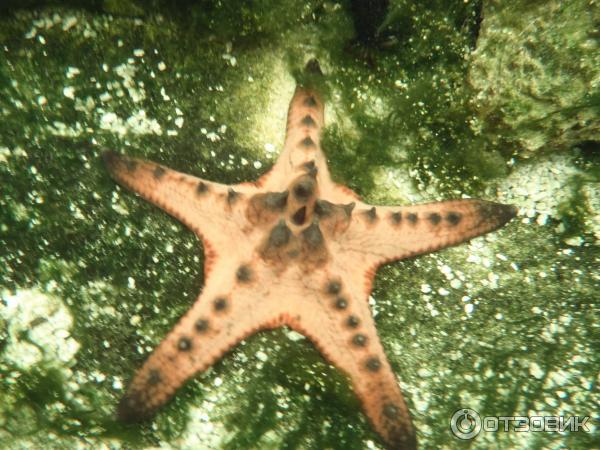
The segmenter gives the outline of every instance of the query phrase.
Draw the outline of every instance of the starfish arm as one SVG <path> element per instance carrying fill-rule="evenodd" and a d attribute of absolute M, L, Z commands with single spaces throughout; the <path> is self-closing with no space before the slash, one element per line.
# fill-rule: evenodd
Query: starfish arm
<path fill-rule="evenodd" d="M 326 158 L 320 146 L 321 131 L 324 125 L 324 105 L 323 98 L 313 89 L 303 86 L 297 86 L 288 109 L 285 140 L 283 149 L 277 161 L 271 170 L 261 177 L 258 184 L 267 190 L 278 191 L 299 173 L 307 170 L 315 172 L 317 182 L 330 200 L 337 203 L 347 203 L 358 199 L 357 195 L 349 188 L 335 183 L 331 180 Z M 315 76 L 323 76 L 317 60 L 312 59 L 306 64 L 305 71 Z"/>
<path fill-rule="evenodd" d="M 473 238 L 498 229 L 515 217 L 517 211 L 514 206 L 473 199 L 462 199 L 402 207 L 383 207 L 361 204 L 355 208 L 349 227 L 340 239 L 340 247 L 343 252 L 364 262 L 372 268 L 387 262 L 427 253 L 462 243 Z"/>
<path fill-rule="evenodd" d="M 136 373 L 119 405 L 117 413 L 119 419 L 128 424 L 148 419 L 175 394 L 178 388 L 194 375 L 205 370 L 221 359 L 223 355 L 242 340 L 260 329 L 273 328 L 284 322 L 286 316 L 280 309 L 274 308 L 266 298 L 268 291 L 259 281 L 260 277 L 245 266 L 240 266 L 237 271 L 230 269 L 234 262 L 220 260 L 203 292 L 191 308 L 165 338 Z M 225 287 L 234 285 L 233 289 Z"/>
<path fill-rule="evenodd" d="M 241 206 L 243 196 L 253 193 L 256 189 L 250 185 L 229 186 L 208 181 L 172 170 L 156 163 L 128 157 L 108 151 L 103 154 L 104 161 L 112 177 L 123 186 L 135 192 L 148 201 L 158 206 L 194 231 L 198 236 L 202 237 L 207 245 L 207 252 L 209 256 L 216 241 L 225 239 L 230 241 L 245 223 L 245 216 Z"/>
<path fill-rule="evenodd" d="M 286 186 L 298 170 L 302 170 L 305 164 L 310 164 L 315 171 L 319 179 L 328 177 L 328 171 L 325 157 L 320 146 L 320 140 L 321 130 L 324 124 L 324 106 L 321 97 L 313 90 L 297 86 L 289 106 L 287 119 L 286 136 L 283 149 L 273 168 L 259 179 L 259 184 L 267 190 L 280 190 L 282 186 Z"/>
<path fill-rule="evenodd" d="M 343 286 L 339 281 L 332 281 L 323 293 L 316 293 L 309 310 L 306 306 L 308 297 L 298 298 L 298 310 L 289 324 L 294 329 L 309 338 L 328 361 L 348 376 L 354 391 L 361 402 L 364 411 L 375 429 L 383 438 L 389 448 L 397 450 L 415 449 L 417 445 L 415 433 L 409 411 L 395 376 L 386 357 L 376 331 L 375 325 L 366 298 L 362 297 L 358 298 L 352 296 L 353 289 L 349 286 Z"/>

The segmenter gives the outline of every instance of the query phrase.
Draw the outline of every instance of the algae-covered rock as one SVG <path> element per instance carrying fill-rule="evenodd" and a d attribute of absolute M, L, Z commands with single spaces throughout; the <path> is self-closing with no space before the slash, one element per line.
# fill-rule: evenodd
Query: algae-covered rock
<path fill-rule="evenodd" d="M 594 0 L 561 1 L 557 0 L 541 1 L 518 0 L 509 2 L 495 1 L 484 1 L 483 20 L 476 50 L 471 57 L 469 80 L 478 92 L 474 100 L 479 118 L 485 123 L 486 132 L 497 134 L 514 142 L 517 154 L 526 157 L 537 151 L 559 151 L 587 141 L 598 141 L 600 134 L 600 49 L 598 30 L 600 8 Z"/>

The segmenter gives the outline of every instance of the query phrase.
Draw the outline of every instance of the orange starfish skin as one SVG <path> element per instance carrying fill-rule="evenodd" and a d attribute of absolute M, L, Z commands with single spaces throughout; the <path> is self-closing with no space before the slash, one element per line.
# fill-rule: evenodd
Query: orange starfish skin
<path fill-rule="evenodd" d="M 298 86 L 290 104 L 284 149 L 272 170 L 255 183 L 227 186 L 180 173 L 156 164 L 106 152 L 104 159 L 110 173 L 117 181 L 180 220 L 202 239 L 206 255 L 204 290 L 190 310 L 159 345 L 134 377 L 118 409 L 119 419 L 130 422 L 147 419 L 173 395 L 186 380 L 209 367 L 240 341 L 259 330 L 287 326 L 309 337 L 325 358 L 348 376 L 367 416 L 388 447 L 395 449 L 416 449 L 416 436 L 407 406 L 381 345 L 368 304 L 368 298 L 376 269 L 380 264 L 452 246 L 501 227 L 517 214 L 514 207 L 480 200 L 456 200 L 404 207 L 384 207 L 365 204 L 350 190 L 332 182 L 319 142 L 320 130 L 324 122 L 323 104 L 317 92 Z M 313 70 L 319 67 L 314 59 L 307 66 Z"/>

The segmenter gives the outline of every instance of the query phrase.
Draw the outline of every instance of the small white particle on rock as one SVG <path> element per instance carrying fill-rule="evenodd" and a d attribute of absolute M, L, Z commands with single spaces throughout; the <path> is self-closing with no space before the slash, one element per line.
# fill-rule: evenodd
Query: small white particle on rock
<path fill-rule="evenodd" d="M 453 289 L 458 289 L 461 287 L 462 283 L 459 279 L 456 278 L 451 280 L 450 285 Z"/>
<path fill-rule="evenodd" d="M 464 309 L 466 313 L 466 314 L 471 315 L 474 309 L 474 305 L 470 303 L 466 303 L 468 304 L 465 304 Z"/>
<path fill-rule="evenodd" d="M 77 24 L 77 18 L 73 16 L 72 16 L 65 18 L 63 21 L 62 29 L 63 31 L 67 31 Z"/>
<path fill-rule="evenodd" d="M 68 67 L 66 73 L 66 77 L 70 79 L 71 79 L 80 74 L 80 70 L 78 68 L 74 67 Z"/>
<path fill-rule="evenodd" d="M 421 292 L 426 294 L 431 292 L 432 290 L 431 286 L 427 284 L 422 284 L 421 287 Z"/>
<path fill-rule="evenodd" d="M 142 49 L 134 49 L 133 54 L 137 57 L 143 57 L 145 54 L 144 50 Z"/>
<path fill-rule="evenodd" d="M 178 128 L 182 128 L 184 121 L 185 120 L 181 117 L 177 117 L 175 120 L 175 124 Z"/>
<path fill-rule="evenodd" d="M 536 362 L 532 362 L 529 367 L 529 371 L 531 375 L 537 379 L 541 379 L 543 377 L 544 373 L 543 371 L 540 367 Z"/>
<path fill-rule="evenodd" d="M 112 95 L 110 93 L 106 92 L 105 92 L 101 94 L 100 94 L 99 98 L 101 102 L 105 103 L 112 99 Z"/>
<path fill-rule="evenodd" d="M 427 369 L 423 368 L 419 368 L 421 369 L 418 369 L 417 373 L 419 376 L 420 377 L 425 378 L 430 376 L 431 374 L 431 372 Z"/>
<path fill-rule="evenodd" d="M 68 98 L 74 99 L 75 95 L 75 90 L 73 87 L 69 86 L 63 88 L 63 95 Z"/>
<path fill-rule="evenodd" d="M 166 68 L 166 64 L 162 61 L 158 63 L 158 66 L 157 66 L 160 71 L 164 71 Z"/>
<path fill-rule="evenodd" d="M 141 321 L 141 317 L 140 316 L 136 314 L 136 315 L 131 316 L 130 320 L 130 324 L 134 326 L 138 325 Z"/>
<path fill-rule="evenodd" d="M 478 255 L 474 255 L 472 254 L 468 256 L 467 261 L 468 262 L 474 263 L 478 263 L 482 260 L 481 259 Z"/>
<path fill-rule="evenodd" d="M 221 386 L 223 384 L 223 380 L 219 377 L 216 377 L 214 381 L 214 385 L 217 387 Z"/>
<path fill-rule="evenodd" d="M 253 164 L 254 168 L 256 169 L 260 169 L 262 167 L 262 163 L 259 161 L 255 161 Z"/>

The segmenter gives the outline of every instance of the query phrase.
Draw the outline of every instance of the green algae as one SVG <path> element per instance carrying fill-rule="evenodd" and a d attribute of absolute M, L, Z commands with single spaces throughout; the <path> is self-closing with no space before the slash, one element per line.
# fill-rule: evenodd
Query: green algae
<path fill-rule="evenodd" d="M 519 156 L 528 157 L 534 152 L 563 150 L 587 140 L 597 140 L 600 129 L 598 114 L 600 107 L 600 81 L 598 70 L 600 63 L 597 26 L 599 13 L 594 1 L 542 2 L 516 1 L 503 3 L 486 2 L 483 13 L 484 20 L 477 50 L 474 54 L 469 76 L 470 81 L 479 92 L 476 100 L 478 115 L 484 119 L 486 133 L 497 134 L 517 147 Z"/>
<path fill-rule="evenodd" d="M 349 13 L 341 5 L 313 2 L 217 3 L 173 11 L 157 1 L 158 10 L 133 18 L 131 6 L 117 11 L 107 2 L 93 11 L 36 8 L 0 19 L 3 59 L 0 63 L 0 275 L 3 291 L 0 313 L 17 293 L 31 290 L 59 302 L 72 319 L 68 335 L 79 347 L 69 361 L 39 362 L 27 367 L 12 361 L 10 347 L 27 344 L 42 319 L 28 321 L 18 334 L 8 332 L 25 316 L 0 316 L 0 443 L 3 448 L 92 446 L 102 448 L 376 448 L 380 446 L 342 375 L 326 364 L 310 343 L 291 332 L 277 331 L 254 336 L 184 388 L 153 422 L 127 428 L 114 420 L 114 409 L 131 375 L 192 302 L 202 286 L 203 260 L 196 240 L 187 230 L 157 209 L 115 186 L 100 162 L 100 151 L 109 148 L 161 162 L 174 168 L 223 183 L 256 179 L 276 157 L 282 142 L 287 106 L 294 88 L 293 71 L 314 55 L 320 60 L 329 87 L 324 145 L 334 176 L 374 202 L 398 203 L 474 195 L 516 203 L 523 214 L 504 230 L 455 249 L 380 269 L 371 301 L 386 352 L 408 398 L 423 448 L 462 447 L 449 433 L 449 418 L 460 407 L 471 407 L 489 415 L 592 414 L 598 361 L 594 318 L 597 284 L 597 176 L 592 154 L 571 149 L 574 142 L 592 141 L 598 118 L 588 106 L 577 110 L 586 117 L 578 133 L 561 142 L 552 127 L 535 135 L 561 156 L 537 155 L 522 139 L 522 122 L 507 120 L 522 108 L 523 96 L 502 83 L 503 98 L 489 96 L 490 89 L 473 81 L 477 70 L 502 50 L 492 44 L 491 25 L 505 19 L 518 26 L 523 16 L 541 5 L 516 3 L 513 14 L 484 4 L 483 30 L 477 42 L 479 3 L 393 2 L 384 27 L 398 38 L 394 46 L 364 55 L 347 50 L 353 35 Z M 595 433 L 551 434 L 503 433 L 479 435 L 472 447 L 591 448 Z M 563 22 L 574 22 L 588 2 L 574 2 L 573 17 L 563 8 L 559 19 L 545 18 L 544 29 L 556 32 L 554 46 L 586 34 L 588 26 L 572 38 Z M 564 128 L 573 125 L 570 107 L 595 103 L 575 96 L 562 113 L 552 113 L 553 124 Z M 565 52 L 559 48 L 545 56 L 545 66 L 565 65 Z M 571 77 L 585 86 L 594 77 L 592 65 Z M 554 87 L 562 82 L 550 72 L 538 79 Z M 592 58 L 593 48 L 579 46 L 579 52 Z M 495 100 L 481 109 L 480 97 Z"/>

